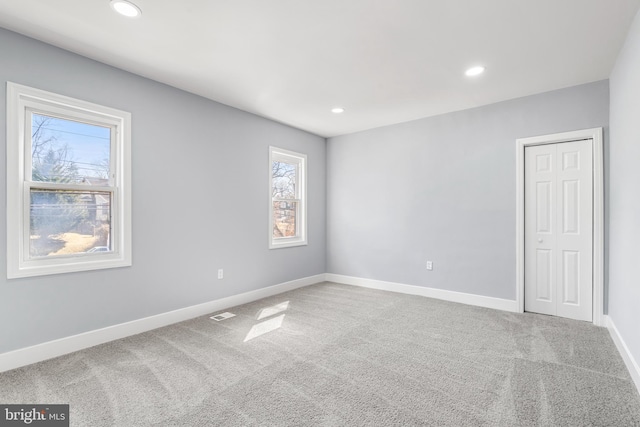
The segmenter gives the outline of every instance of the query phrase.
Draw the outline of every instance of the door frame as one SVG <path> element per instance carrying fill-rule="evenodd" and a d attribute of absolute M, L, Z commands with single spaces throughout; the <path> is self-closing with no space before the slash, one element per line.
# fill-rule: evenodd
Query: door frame
<path fill-rule="evenodd" d="M 525 257 L 524 236 L 525 229 L 524 224 L 525 216 L 524 201 L 525 165 L 525 147 L 536 145 L 551 144 L 588 139 L 592 139 L 593 165 L 593 255 L 593 278 L 593 323 L 597 326 L 605 326 L 604 319 L 604 189 L 603 128 L 596 128 L 517 139 L 516 142 L 516 197 L 517 201 L 516 214 L 516 298 L 518 312 L 524 313 L 524 287 L 525 283 L 524 270 Z"/>

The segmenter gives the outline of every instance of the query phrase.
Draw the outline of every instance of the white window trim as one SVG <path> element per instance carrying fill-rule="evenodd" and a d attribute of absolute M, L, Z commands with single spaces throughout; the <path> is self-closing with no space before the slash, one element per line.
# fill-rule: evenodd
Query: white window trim
<path fill-rule="evenodd" d="M 271 146 L 269 148 L 269 180 L 268 178 L 269 186 L 269 248 L 273 249 L 307 245 L 307 211 L 306 207 L 307 185 L 307 155 Z M 291 163 L 296 163 L 300 165 L 298 176 L 299 180 L 298 189 L 299 192 L 298 197 L 299 201 L 298 206 L 298 210 L 297 225 L 298 235 L 293 237 L 273 239 L 273 208 L 272 187 L 272 164 L 274 160 L 279 160 Z"/>
<path fill-rule="evenodd" d="M 16 278 L 120 267 L 132 266 L 131 221 L 131 118 L 130 113 L 53 93 L 13 83 L 7 82 L 7 137 L 6 141 L 7 153 L 7 277 L 11 279 Z M 25 156 L 26 112 L 29 108 L 44 112 L 57 113 L 91 123 L 111 124 L 114 128 L 112 135 L 112 185 L 115 189 L 111 206 L 112 224 L 111 240 L 112 251 L 103 253 L 81 254 L 30 259 L 27 253 L 28 249 L 25 239 L 29 237 L 30 206 L 29 187 L 25 175 L 30 156 Z M 100 190 L 100 187 L 80 186 L 84 190 Z"/>

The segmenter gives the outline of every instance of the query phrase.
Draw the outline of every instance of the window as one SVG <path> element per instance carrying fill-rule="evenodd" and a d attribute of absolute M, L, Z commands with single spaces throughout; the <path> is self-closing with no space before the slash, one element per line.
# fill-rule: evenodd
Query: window
<path fill-rule="evenodd" d="M 13 278 L 127 266 L 131 265 L 130 121 L 130 113 L 7 82 L 7 278 Z"/>
<path fill-rule="evenodd" d="M 303 245 L 307 245 L 306 227 L 306 155 L 301 154 L 273 147 L 270 147 L 269 169 L 271 198 L 269 208 L 269 227 L 270 249 Z"/>

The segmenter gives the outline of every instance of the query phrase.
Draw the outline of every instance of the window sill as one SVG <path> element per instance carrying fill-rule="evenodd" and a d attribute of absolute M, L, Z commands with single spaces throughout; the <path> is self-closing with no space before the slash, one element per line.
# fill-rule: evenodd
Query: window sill
<path fill-rule="evenodd" d="M 112 255 L 103 255 L 95 256 L 95 260 L 87 260 L 86 256 L 70 258 L 51 259 L 53 260 L 40 259 L 36 261 L 25 261 L 16 269 L 9 269 L 7 273 L 7 278 L 10 279 L 31 277 L 87 271 L 106 269 L 113 268 L 127 267 L 132 265 L 131 259 L 114 254 Z"/>
<path fill-rule="evenodd" d="M 305 246 L 308 244 L 306 239 L 294 238 L 289 239 L 279 239 L 275 241 L 271 240 L 269 247 L 269 249 L 275 249 L 292 247 L 301 246 Z"/>

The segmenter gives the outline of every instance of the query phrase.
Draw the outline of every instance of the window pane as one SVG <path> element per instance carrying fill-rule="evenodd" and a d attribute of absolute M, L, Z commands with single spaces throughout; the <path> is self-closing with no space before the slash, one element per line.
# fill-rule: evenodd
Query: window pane
<path fill-rule="evenodd" d="M 273 161 L 272 166 L 272 198 L 296 199 L 296 183 L 297 165 L 278 161 Z"/>
<path fill-rule="evenodd" d="M 110 171 L 110 156 L 111 128 L 89 124 L 32 113 L 32 135 L 31 139 L 32 159 L 32 180 L 44 182 L 77 183 L 83 183 L 89 185 L 107 185 Z"/>
<path fill-rule="evenodd" d="M 277 201 L 273 203 L 273 239 L 281 238 L 294 237 L 297 235 L 296 228 L 297 206 L 299 202 L 291 201 Z"/>
<path fill-rule="evenodd" d="M 31 257 L 39 257 L 90 252 L 107 252 L 111 250 L 110 234 L 111 230 L 111 193 L 106 192 L 74 191 L 61 191 L 39 190 L 33 189 L 31 193 L 30 226 L 30 242 L 29 249 Z"/>

